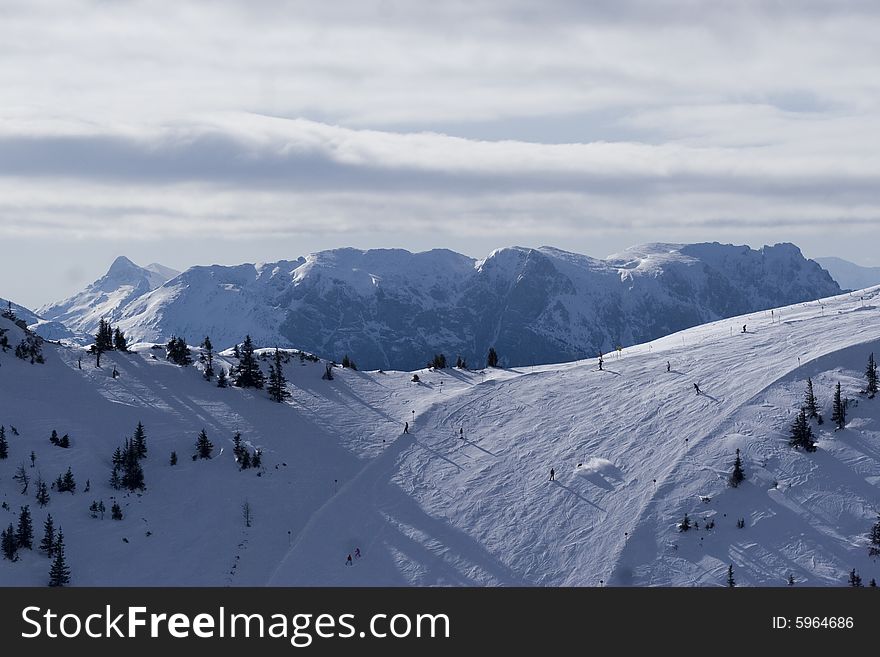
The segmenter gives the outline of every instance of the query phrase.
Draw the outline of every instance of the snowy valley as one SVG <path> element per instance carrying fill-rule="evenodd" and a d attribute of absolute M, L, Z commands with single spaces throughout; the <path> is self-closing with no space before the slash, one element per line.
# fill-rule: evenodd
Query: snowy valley
<path fill-rule="evenodd" d="M 95 368 L 95 356 L 76 346 L 42 343 L 43 364 L 14 356 L 26 330 L 4 317 L 0 321 L 10 348 L 0 353 L 0 425 L 4 425 L 9 457 L 0 460 L 0 529 L 16 523 L 24 505 L 34 518 L 34 549 L 18 549 L 18 561 L 0 559 L 0 584 L 45 586 L 51 561 L 37 549 L 48 513 L 63 530 L 72 585 L 540 585 L 724 586 L 730 564 L 739 586 L 844 585 L 853 568 L 866 583 L 880 576 L 880 564 L 869 553 L 869 533 L 880 509 L 880 401 L 863 394 L 868 354 L 880 352 L 880 287 L 717 320 L 606 354 L 600 371 L 596 358 L 532 367 L 366 371 L 332 366 L 332 381 L 325 378 L 329 363 L 289 351 L 282 362 L 290 398 L 276 404 L 263 389 L 220 387 L 204 378 L 194 333 L 189 332 L 194 364 L 181 367 L 167 360 L 165 346 L 143 342 L 131 345 L 132 353 L 106 351 Z M 141 422 L 146 430 L 145 489 L 128 492 L 110 486 L 114 452 Z M 811 378 L 824 423 L 809 420 L 818 448 L 809 453 L 789 446 L 790 427 L 802 405 L 807 379 Z M 46 506 L 36 503 L 36 479 L 53 482 L 69 468 L 77 484 L 73 493 L 50 489 Z M 838 381 L 848 402 L 845 428 L 837 430 L 831 419 L 833 392 Z M 259 450 L 262 467 L 241 469 L 232 451 L 236 431 L 250 454 Z M 214 371 L 239 364 L 227 344 L 218 345 Z M 214 446 L 210 458 L 194 458 L 197 437 L 203 429 Z M 736 489 L 727 483 L 739 449 L 746 478 Z M 267 373 L 275 350 L 260 349 L 260 363 Z M 50 443 L 53 430 L 70 438 L 67 448 Z M 133 302 L 141 304 L 173 283 L 174 279 Z M 89 512 L 94 501 L 108 509 L 103 518 Z M 29 488 L 23 495 L 19 469 L 28 474 Z M 118 503 L 123 519 L 111 519 L 111 504 Z M 686 513 L 691 529 L 680 531 Z M 360 551 L 350 568 L 345 558 Z M 129 327 L 120 316 L 113 326 Z"/>

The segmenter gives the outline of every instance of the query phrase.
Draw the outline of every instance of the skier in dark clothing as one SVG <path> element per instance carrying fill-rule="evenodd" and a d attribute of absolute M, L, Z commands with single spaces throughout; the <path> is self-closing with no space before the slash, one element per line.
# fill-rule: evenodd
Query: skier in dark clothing
<path fill-rule="evenodd" d="M 746 325 L 744 324 L 742 328 L 742 333 L 746 333 L 747 332 L 746 329 Z"/>
<path fill-rule="evenodd" d="M 349 554 L 347 558 L 346 563 L 347 566 L 351 566 L 353 565 L 352 558 L 351 554 Z"/>
<path fill-rule="evenodd" d="M 464 427 L 460 428 L 460 437 L 463 441 L 464 439 L 463 432 L 463 428 Z"/>
<path fill-rule="evenodd" d="M 694 383 L 694 387 L 697 395 L 701 394 L 699 393 L 701 392 L 699 387 L 698 384 Z"/>
<path fill-rule="evenodd" d="M 551 468 L 549 480 L 551 481 L 555 481 L 555 470 L 552 468 Z"/>
<path fill-rule="evenodd" d="M 359 547 L 355 549 L 355 558 L 358 559 L 361 557 L 361 553 Z"/>
<path fill-rule="evenodd" d="M 670 372 L 671 370 L 671 365 L 669 361 L 667 361 L 667 372 Z"/>
<path fill-rule="evenodd" d="M 598 358 L 598 368 L 601 372 L 603 369 L 603 356 L 601 352 L 600 351 Z"/>
<path fill-rule="evenodd" d="M 404 433 L 407 434 L 409 433 L 408 428 L 408 422 L 405 422 Z"/>

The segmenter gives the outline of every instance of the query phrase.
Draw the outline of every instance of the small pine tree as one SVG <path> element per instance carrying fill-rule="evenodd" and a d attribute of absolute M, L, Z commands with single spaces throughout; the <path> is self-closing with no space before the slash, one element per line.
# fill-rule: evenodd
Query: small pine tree
<path fill-rule="evenodd" d="M 5 431 L 5 427 L 0 424 L 0 459 L 4 459 L 8 458 L 8 442 L 6 438 Z"/>
<path fill-rule="evenodd" d="M 688 531 L 691 527 L 691 523 L 688 514 L 685 514 L 683 519 L 679 526 L 679 531 L 684 532 Z"/>
<path fill-rule="evenodd" d="M 21 507 L 18 520 L 18 524 L 15 535 L 16 544 L 18 548 L 33 549 L 33 532 L 32 521 L 29 506 L 26 505 Z"/>
<path fill-rule="evenodd" d="M 15 531 L 11 522 L 7 529 L 3 530 L 0 536 L 0 549 L 2 549 L 4 558 L 10 561 L 17 561 L 17 543 L 15 537 Z"/>
<path fill-rule="evenodd" d="M 117 327 L 114 331 L 114 338 L 113 336 L 114 347 L 116 350 L 124 353 L 128 351 L 127 339 L 122 331 Z"/>
<path fill-rule="evenodd" d="M 791 427 L 790 433 L 789 444 L 796 448 L 802 448 L 807 452 L 811 452 L 816 451 L 816 446 L 813 437 L 812 429 L 807 421 L 805 408 L 801 408 L 800 411 Z"/>
<path fill-rule="evenodd" d="M 116 520 L 123 520 L 123 514 L 121 508 L 118 503 L 114 501 L 113 505 L 111 507 L 111 519 Z"/>
<path fill-rule="evenodd" d="M 209 439 L 204 429 L 202 429 L 198 436 L 196 443 L 196 452 L 199 458 L 204 459 L 210 459 L 213 451 L 213 445 Z"/>
<path fill-rule="evenodd" d="M 146 457 L 148 451 L 144 426 L 139 421 L 132 438 L 130 447 L 136 459 L 141 459 Z"/>
<path fill-rule="evenodd" d="M 871 587 L 877 587 L 876 579 L 872 578 L 869 585 Z"/>
<path fill-rule="evenodd" d="M 120 489 L 122 485 L 120 476 L 119 475 L 119 466 L 114 466 L 111 473 L 110 484 L 113 489 L 118 490 Z"/>
<path fill-rule="evenodd" d="M 732 487 L 737 487 L 745 478 L 745 474 L 742 466 L 742 462 L 739 449 L 737 449 L 733 470 L 729 478 L 729 485 Z"/>
<path fill-rule="evenodd" d="M 58 446 L 62 448 L 70 448 L 70 439 L 68 434 L 64 434 L 58 441 Z"/>
<path fill-rule="evenodd" d="M 192 362 L 191 353 L 184 338 L 172 336 L 166 346 L 166 359 L 180 366 L 189 366 Z"/>
<path fill-rule="evenodd" d="M 280 351 L 276 347 L 274 355 L 274 361 L 270 366 L 269 382 L 267 388 L 270 398 L 279 403 L 290 397 L 290 393 L 286 388 L 286 379 L 283 373 L 282 363 Z"/>
<path fill-rule="evenodd" d="M 145 488 L 144 477 L 144 473 L 138 457 L 138 452 L 133 442 L 123 450 L 123 461 L 121 479 L 121 486 L 129 490 L 142 490 Z"/>
<path fill-rule="evenodd" d="M 52 557 L 54 552 L 55 540 L 54 524 L 51 514 L 48 514 L 45 522 L 44 523 L 44 534 L 39 547 L 40 550 L 49 557 Z"/>
<path fill-rule="evenodd" d="M 805 394 L 805 402 L 804 407 L 807 413 L 807 417 L 812 419 L 819 418 L 818 404 L 814 392 L 811 378 L 808 378 Z"/>
<path fill-rule="evenodd" d="M 74 493 L 76 488 L 75 480 L 70 467 L 69 466 L 61 481 L 61 485 L 59 489 L 60 492 L 69 492 Z"/>
<path fill-rule="evenodd" d="M 245 522 L 245 526 L 249 528 L 252 524 L 253 516 L 252 508 L 248 501 L 245 501 L 242 506 L 242 512 L 243 518 Z"/>
<path fill-rule="evenodd" d="M 794 573 L 790 573 L 787 582 L 788 586 L 794 586 L 795 584 L 795 580 L 793 574 Z"/>
<path fill-rule="evenodd" d="M 241 470 L 248 469 L 252 466 L 252 461 L 251 456 L 249 451 L 244 449 L 241 457 L 239 461 Z"/>
<path fill-rule="evenodd" d="M 37 485 L 36 501 L 41 508 L 45 507 L 50 501 L 50 496 L 48 491 L 48 487 L 45 482 L 39 481 Z"/>
<path fill-rule="evenodd" d="M 256 358 L 254 354 L 254 344 L 248 334 L 240 350 L 239 364 L 236 370 L 236 374 L 235 385 L 244 388 L 251 387 L 259 389 L 263 388 L 265 379 Z"/>
<path fill-rule="evenodd" d="M 178 457 L 177 456 L 176 451 L 172 451 L 170 457 L 169 462 L 171 466 L 175 466 L 176 465 L 178 461 Z"/>
<path fill-rule="evenodd" d="M 203 375 L 204 378 L 209 381 L 213 378 L 214 374 L 213 365 L 213 346 L 209 337 L 207 335 L 201 345 L 201 347 L 204 351 L 205 365 L 205 369 Z"/>
<path fill-rule="evenodd" d="M 733 566 L 731 563 L 728 568 L 727 575 L 727 586 L 732 588 L 736 586 L 735 578 L 734 580 Z"/>
<path fill-rule="evenodd" d="M 98 507 L 98 503 L 97 501 L 93 501 L 89 508 L 90 516 L 95 520 L 98 516 L 99 511 Z"/>
<path fill-rule="evenodd" d="M 218 375 L 217 388 L 224 388 L 228 387 L 228 381 L 226 369 L 223 367 L 221 367 Z"/>
<path fill-rule="evenodd" d="M 878 378 L 877 367 L 874 358 L 873 351 L 869 356 L 869 357 L 865 372 L 866 380 L 866 387 L 865 392 L 868 394 L 869 398 L 873 398 L 878 391 Z"/>
<path fill-rule="evenodd" d="M 49 587 L 62 587 L 70 583 L 70 571 L 66 563 L 64 539 L 62 530 L 59 528 L 53 551 L 54 557 L 52 565 L 49 574 Z"/>
<path fill-rule="evenodd" d="M 49 439 L 50 444 L 57 446 L 58 446 L 60 441 L 59 437 L 57 433 L 57 430 L 53 429 Z"/>
<path fill-rule="evenodd" d="M 878 515 L 877 522 L 873 525 L 869 535 L 870 545 L 869 550 L 869 556 L 880 556 L 880 515 Z"/>
<path fill-rule="evenodd" d="M 862 581 L 860 576 L 853 567 L 849 575 L 849 585 L 852 587 L 862 587 Z"/>
<path fill-rule="evenodd" d="M 349 358 L 348 354 L 345 354 L 342 359 L 341 364 L 343 368 L 349 368 L 351 362 Z"/>
<path fill-rule="evenodd" d="M 499 359 L 498 355 L 494 347 L 490 347 L 487 357 L 487 367 L 498 367 Z"/>
<path fill-rule="evenodd" d="M 261 459 L 262 451 L 256 448 L 251 459 L 251 467 L 257 469 L 261 468 Z"/>
<path fill-rule="evenodd" d="M 844 429 L 846 422 L 846 404 L 842 397 L 841 390 L 841 385 L 839 381 L 836 386 L 833 401 L 833 406 L 832 421 L 835 422 L 838 429 Z"/>

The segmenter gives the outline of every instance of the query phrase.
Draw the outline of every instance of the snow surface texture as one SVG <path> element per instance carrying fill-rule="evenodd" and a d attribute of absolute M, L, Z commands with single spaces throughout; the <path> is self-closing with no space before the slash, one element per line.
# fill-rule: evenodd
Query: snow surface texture
<path fill-rule="evenodd" d="M 74 330 L 93 334 L 102 316 L 137 340 L 163 342 L 175 334 L 196 343 L 208 334 L 219 348 L 228 348 L 250 334 L 257 345 L 301 348 L 338 361 L 347 353 L 364 369 L 416 369 L 440 351 L 453 361 L 459 354 L 473 366 L 484 364 L 489 346 L 495 347 L 505 365 L 531 365 L 571 360 L 650 340 L 685 328 L 739 314 L 837 294 L 842 291 L 825 271 L 789 243 L 759 249 L 713 243 L 688 245 L 649 244 L 600 260 L 547 247 L 498 249 L 480 261 L 444 249 L 415 254 L 402 250 L 371 250 L 341 249 L 317 253 L 297 260 L 255 265 L 194 267 L 154 289 L 144 273 L 126 261 L 80 295 L 39 311 L 47 319 L 61 321 Z"/>
<path fill-rule="evenodd" d="M 880 400 L 860 395 L 868 352 L 880 353 L 880 287 L 860 292 L 707 324 L 607 356 L 600 372 L 595 359 L 533 368 L 421 371 L 415 384 L 410 373 L 336 370 L 332 382 L 320 379 L 325 365 L 292 358 L 285 368 L 292 399 L 277 405 L 262 391 L 219 388 L 203 380 L 197 367 L 180 368 L 164 361 L 164 352 L 141 345 L 136 354 L 105 353 L 99 370 L 89 355 L 77 370 L 77 349 L 45 345 L 46 365 L 32 365 L 0 352 L 0 423 L 6 425 L 11 457 L 0 462 L 0 526 L 14 521 L 21 504 L 30 504 L 38 541 L 47 511 L 64 530 L 74 585 L 724 585 L 728 563 L 739 585 L 783 585 L 791 573 L 799 585 L 842 585 L 854 567 L 866 582 L 880 576 L 880 565 L 868 556 L 867 535 L 880 507 Z M 108 486 L 111 454 L 141 420 L 147 429 L 149 453 L 144 463 L 147 488 L 142 495 L 117 492 Z M 819 450 L 809 455 L 787 446 L 787 432 L 811 376 L 826 423 L 815 425 Z M 76 494 L 54 492 L 45 510 L 19 491 L 11 476 L 19 463 L 51 482 L 70 465 L 77 480 Z M 19 563 L 0 560 L 0 584 L 45 585 L 50 560 L 24 549 Z M 237 469 L 230 448 L 235 430 L 252 446 L 264 449 L 263 472 Z M 830 418 L 832 388 L 839 381 L 851 401 L 848 427 L 835 432 Z M 119 501 L 126 517 L 121 521 L 91 519 L 87 511 L 92 500 Z M 191 461 L 196 434 L 204 426 L 216 448 L 212 460 Z M 735 490 L 726 485 L 737 447 L 742 452 L 747 480 Z M 72 437 L 69 450 L 52 446 L 47 439 L 53 428 Z M 701 528 L 682 533 L 676 528 L 686 512 Z M 244 526 L 240 507 L 247 500 L 254 510 L 252 527 Z M 14 345 L 20 329 L 0 318 Z M 350 568 L 343 563 L 359 547 L 362 555 Z M 175 467 L 167 464 L 171 449 L 181 458 Z M 36 469 L 28 468 L 31 449 L 37 454 Z"/>

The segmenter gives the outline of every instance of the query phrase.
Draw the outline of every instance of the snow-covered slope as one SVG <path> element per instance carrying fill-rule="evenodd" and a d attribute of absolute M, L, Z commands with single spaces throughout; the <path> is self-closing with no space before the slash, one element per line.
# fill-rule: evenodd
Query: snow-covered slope
<path fill-rule="evenodd" d="M 869 267 L 861 266 L 843 259 L 835 257 L 814 258 L 823 268 L 827 270 L 838 284 L 845 289 L 857 290 L 880 284 L 880 267 Z"/>
<path fill-rule="evenodd" d="M 156 263 L 144 267 L 140 267 L 124 256 L 119 256 L 112 264 L 106 275 L 91 284 L 84 290 L 60 302 L 49 304 L 38 309 L 37 313 L 47 320 L 60 322 L 77 333 L 94 334 L 101 318 L 112 320 L 117 319 L 122 308 L 131 301 L 155 289 L 176 276 L 179 272 Z"/>
<path fill-rule="evenodd" d="M 28 309 L 7 299 L 0 297 L 0 311 L 6 311 L 11 310 L 14 316 L 27 324 L 28 328 L 47 340 L 65 340 L 77 342 L 82 336 L 67 328 L 62 322 L 47 320 Z"/>
<path fill-rule="evenodd" d="M 880 401 L 859 394 L 868 353 L 880 353 L 880 287 L 860 292 L 710 323 L 608 355 L 602 372 L 592 360 L 540 367 L 475 371 L 419 371 L 419 383 L 409 373 L 336 370 L 333 382 L 320 379 L 325 365 L 293 358 L 285 367 L 292 399 L 276 405 L 262 391 L 220 389 L 202 379 L 197 367 L 179 368 L 165 361 L 161 350 L 105 354 L 99 370 L 88 355 L 79 371 L 77 350 L 45 345 L 46 365 L 32 365 L 0 352 L 0 424 L 6 425 L 11 458 L 0 461 L 0 526 L 14 521 L 20 505 L 30 503 L 38 536 L 47 511 L 64 527 L 74 584 L 393 585 L 413 584 L 638 585 L 722 585 L 730 563 L 739 585 L 782 585 L 790 573 L 799 584 L 842 585 L 852 567 L 866 580 L 880 576 L 880 566 L 868 556 L 867 535 L 880 507 Z M 146 493 L 127 496 L 109 488 L 110 455 L 140 420 L 147 429 Z M 787 429 L 801 403 L 807 376 L 812 377 L 826 423 L 814 425 L 819 451 L 808 455 L 787 445 Z M 19 463 L 50 481 L 71 466 L 78 484 L 76 494 L 54 492 L 45 510 L 20 493 L 11 476 Z M 20 562 L 0 561 L 0 583 L 44 585 L 48 559 L 24 549 Z M 233 432 L 264 451 L 264 470 L 238 471 L 230 453 Z M 839 380 L 850 403 L 848 427 L 835 432 L 829 418 L 832 389 Z M 124 508 L 123 521 L 89 518 L 90 502 L 116 498 Z M 215 459 L 190 461 L 197 432 L 204 427 L 215 445 Z M 737 490 L 725 485 L 737 447 L 742 451 L 747 479 Z M 48 444 L 52 428 L 71 435 L 70 450 Z M 676 527 L 686 512 L 701 527 L 682 534 Z M 254 508 L 254 524 L 245 528 L 240 509 L 245 500 Z M 343 561 L 358 547 L 363 556 L 348 568 Z M 181 457 L 176 467 L 167 463 L 172 449 Z"/>
<path fill-rule="evenodd" d="M 459 354 L 472 364 L 484 362 L 488 347 L 494 346 L 505 364 L 528 365 L 569 360 L 637 343 L 720 318 L 840 293 L 830 276 L 790 243 L 756 250 L 714 243 L 689 245 L 649 244 L 600 260 L 548 247 L 499 249 L 478 261 L 444 249 L 415 254 L 402 250 L 371 250 L 341 249 L 317 253 L 297 260 L 258 265 L 194 267 L 152 291 L 136 297 L 127 286 L 116 293 L 104 290 L 93 305 L 89 293 L 63 306 L 67 314 L 50 313 L 74 327 L 86 326 L 106 315 L 136 340 L 164 342 L 173 334 L 196 341 L 208 334 L 218 346 L 227 347 L 241 341 L 247 332 L 262 346 L 300 347 L 338 361 L 347 353 L 363 368 L 409 369 L 420 367 L 439 351 L 454 361 Z"/>

